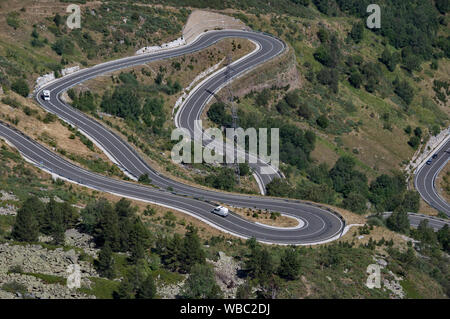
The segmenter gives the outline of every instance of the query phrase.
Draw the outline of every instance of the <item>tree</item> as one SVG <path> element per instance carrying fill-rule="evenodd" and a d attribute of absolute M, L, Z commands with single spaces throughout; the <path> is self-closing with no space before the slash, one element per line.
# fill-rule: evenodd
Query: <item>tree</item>
<path fill-rule="evenodd" d="M 366 197 L 368 192 L 367 179 L 366 175 L 354 169 L 356 162 L 352 157 L 344 156 L 339 158 L 332 169 L 330 170 L 329 175 L 333 182 L 333 186 L 334 190 L 346 196 L 352 192 L 360 193 Z"/>
<path fill-rule="evenodd" d="M 49 235 L 53 236 L 53 241 L 57 244 L 64 244 L 65 230 L 69 228 L 74 227 L 78 219 L 78 215 L 75 210 L 70 204 L 66 203 L 58 203 L 52 198 L 46 206 L 45 212 L 40 221 L 40 228 L 43 233 Z"/>
<path fill-rule="evenodd" d="M 207 112 L 207 115 L 210 120 L 219 125 L 228 126 L 231 122 L 231 115 L 227 114 L 226 111 L 226 104 L 222 102 L 217 102 L 212 104 Z"/>
<path fill-rule="evenodd" d="M 151 184 L 152 181 L 151 180 L 149 177 L 148 173 L 147 173 L 140 175 L 140 176 L 138 180 L 138 182 L 140 182 L 146 184 Z"/>
<path fill-rule="evenodd" d="M 90 202 L 81 212 L 82 221 L 80 226 L 81 226 L 82 231 L 92 235 L 94 234 L 94 230 L 98 223 L 105 210 L 113 210 L 111 204 L 104 198 L 100 198 L 98 201 Z"/>
<path fill-rule="evenodd" d="M 354 43 L 358 43 L 362 40 L 364 32 L 364 26 L 362 22 L 357 22 L 359 23 L 354 24 L 351 30 L 350 34 L 351 38 L 356 42 Z"/>
<path fill-rule="evenodd" d="M 214 272 L 211 266 L 206 264 L 197 264 L 193 265 L 189 276 L 184 285 L 182 289 L 182 297 L 189 299 L 216 299 L 222 297 L 222 293 L 220 289 L 215 280 Z"/>
<path fill-rule="evenodd" d="M 437 238 L 443 249 L 445 251 L 448 253 L 450 253 L 450 229 L 447 223 L 437 232 Z"/>
<path fill-rule="evenodd" d="M 349 81 L 352 86 L 358 89 L 359 89 L 363 81 L 363 78 L 359 71 L 356 70 L 352 72 L 349 77 Z"/>
<path fill-rule="evenodd" d="M 249 163 L 239 163 L 239 172 L 240 176 L 244 176 L 251 175 L 251 170 L 249 165 L 247 164 Z"/>
<path fill-rule="evenodd" d="M 417 213 L 419 211 L 420 203 L 420 196 L 418 192 L 413 190 L 410 190 L 405 193 L 402 205 L 405 209 L 409 212 Z"/>
<path fill-rule="evenodd" d="M 392 211 L 396 209 L 400 204 L 401 206 L 403 200 L 402 195 L 406 189 L 406 186 L 403 175 L 397 172 L 394 176 L 390 176 L 385 174 L 378 176 L 375 181 L 372 182 L 370 188 L 371 193 L 370 196 L 370 200 L 375 204 L 377 211 L 381 212 L 384 211 Z"/>
<path fill-rule="evenodd" d="M 123 279 L 120 284 L 117 291 L 114 292 L 114 297 L 117 299 L 133 299 L 134 297 L 134 287 L 132 283 L 128 278 L 128 276 L 124 278 Z"/>
<path fill-rule="evenodd" d="M 178 271 L 181 265 L 181 252 L 183 248 L 183 240 L 179 234 L 175 234 L 171 239 L 165 239 L 165 245 L 162 245 L 162 250 L 160 254 L 162 263 L 171 271 Z"/>
<path fill-rule="evenodd" d="M 143 283 L 142 281 L 142 283 L 137 290 L 136 297 L 138 299 L 152 299 L 155 297 L 156 293 L 157 292 L 155 283 L 153 277 L 149 274 Z"/>
<path fill-rule="evenodd" d="M 414 233 L 416 234 L 415 238 L 417 239 L 423 244 L 433 245 L 437 243 L 437 236 L 433 229 L 434 228 L 429 227 L 428 224 L 428 220 L 422 220 L 419 224 L 417 229 Z"/>
<path fill-rule="evenodd" d="M 298 276 L 300 269 L 300 263 L 299 258 L 297 252 L 295 248 L 290 247 L 285 249 L 280 261 L 280 265 L 278 271 L 279 276 L 286 279 L 291 280 L 295 280 Z"/>
<path fill-rule="evenodd" d="M 139 218 L 136 218 L 129 235 L 129 249 L 131 254 L 130 257 L 132 262 L 137 262 L 137 260 L 144 258 L 146 250 L 150 247 L 150 240 L 148 231 Z"/>
<path fill-rule="evenodd" d="M 95 264 L 97 271 L 103 276 L 109 279 L 115 278 L 114 277 L 115 273 L 114 266 L 114 261 L 111 248 L 109 244 L 107 242 L 101 249 Z"/>
<path fill-rule="evenodd" d="M 386 221 L 386 224 L 388 228 L 394 231 L 400 232 L 403 233 L 408 233 L 410 226 L 407 213 L 404 209 L 399 209 L 398 211 L 394 212 L 390 215 Z"/>
<path fill-rule="evenodd" d="M 103 110 L 108 113 L 121 117 L 125 119 L 137 119 L 141 113 L 141 105 L 138 94 L 135 89 L 133 89 L 126 85 L 122 85 L 115 88 L 115 89 L 112 95 L 107 93 L 103 96 L 102 101 L 100 105 Z"/>
<path fill-rule="evenodd" d="M 273 178 L 271 182 L 266 185 L 266 189 L 267 195 L 271 196 L 282 197 L 288 197 L 291 192 L 292 188 L 289 184 L 288 182 L 279 178 Z"/>
<path fill-rule="evenodd" d="M 58 27 L 63 24 L 63 19 L 57 12 L 53 19 L 53 21 L 57 27 Z"/>
<path fill-rule="evenodd" d="M 287 93 L 284 98 L 284 101 L 292 108 L 296 108 L 299 104 L 300 101 L 299 90 L 296 89 Z"/>
<path fill-rule="evenodd" d="M 393 82 L 394 87 L 394 91 L 408 106 L 412 101 L 414 96 L 414 92 L 412 87 L 411 87 L 407 81 L 401 81 L 400 82 L 398 78 Z"/>
<path fill-rule="evenodd" d="M 100 213 L 96 226 L 94 227 L 93 234 L 94 240 L 99 247 L 103 246 L 107 241 L 110 245 L 113 251 L 120 251 L 121 245 L 120 241 L 120 237 L 119 222 L 117 214 L 114 210 L 111 205 L 106 205 Z"/>
<path fill-rule="evenodd" d="M 183 247 L 180 254 L 180 269 L 184 272 L 190 272 L 191 268 L 196 264 L 205 264 L 206 261 L 205 256 L 205 252 L 203 251 L 201 243 L 197 233 L 197 229 L 191 226 L 188 226 L 188 231 L 187 231 L 183 240 Z"/>
<path fill-rule="evenodd" d="M 70 55 L 74 53 L 75 48 L 74 44 L 69 38 L 65 37 L 61 38 L 59 38 L 54 44 L 53 42 L 52 49 L 59 55 Z"/>
<path fill-rule="evenodd" d="M 252 295 L 252 288 L 249 282 L 247 281 L 243 284 L 238 286 L 236 292 L 236 299 L 251 299 Z"/>
<path fill-rule="evenodd" d="M 344 198 L 343 203 L 344 208 L 356 213 L 363 214 L 366 212 L 367 208 L 366 204 L 367 200 L 364 196 L 359 193 L 354 192 L 350 192 L 346 198 Z"/>
<path fill-rule="evenodd" d="M 28 242 L 35 242 L 38 240 L 39 232 L 39 225 L 38 221 L 37 216 L 43 213 L 45 208 L 41 201 L 35 197 L 29 197 L 24 203 L 17 213 L 16 219 L 12 231 L 12 236 L 15 240 L 19 241 Z"/>
<path fill-rule="evenodd" d="M 381 62 L 385 64 L 389 71 L 392 72 L 394 71 L 398 62 L 398 59 L 396 55 L 391 53 L 388 49 L 389 48 L 385 48 L 380 59 Z"/>
<path fill-rule="evenodd" d="M 413 149 L 417 149 L 417 148 L 420 144 L 421 140 L 420 138 L 416 136 L 412 136 L 408 142 L 408 143 Z"/>
<path fill-rule="evenodd" d="M 27 97 L 29 93 L 29 87 L 27 83 L 24 79 L 20 78 L 13 82 L 11 86 L 11 89 L 18 94 L 24 97 Z"/>
<path fill-rule="evenodd" d="M 329 121 L 327 117 L 325 116 L 327 115 L 320 115 L 316 120 L 317 125 L 320 125 L 318 126 L 324 129 L 328 127 L 329 123 Z"/>
<path fill-rule="evenodd" d="M 261 284 L 267 281 L 272 276 L 273 270 L 273 266 L 272 257 L 269 252 L 266 248 L 261 248 L 259 244 L 253 245 L 249 242 L 250 248 L 250 252 L 245 263 L 247 271 L 250 277 L 254 278 Z"/>

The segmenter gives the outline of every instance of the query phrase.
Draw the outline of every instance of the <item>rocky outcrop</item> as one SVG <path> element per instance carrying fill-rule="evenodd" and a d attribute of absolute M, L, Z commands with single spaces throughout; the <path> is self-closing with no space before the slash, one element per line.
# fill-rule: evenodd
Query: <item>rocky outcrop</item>
<path fill-rule="evenodd" d="M 218 253 L 218 260 L 214 261 L 208 260 L 214 267 L 217 282 L 221 289 L 224 294 L 224 298 L 235 298 L 237 289 L 237 287 L 246 281 L 238 276 L 238 271 L 241 269 L 240 264 L 231 257 L 220 251 Z"/>
<path fill-rule="evenodd" d="M 94 298 L 91 296 L 86 295 L 75 289 L 70 289 L 65 283 L 64 278 L 68 278 L 70 265 L 78 265 L 80 270 L 81 287 L 91 287 L 91 282 L 88 277 L 99 277 L 91 263 L 80 259 L 80 251 L 75 249 L 66 250 L 62 248 L 50 249 L 46 248 L 41 245 L 20 245 L 5 243 L 0 245 L 0 298 L 39 298 L 46 299 L 50 298 L 55 299 L 78 298 Z M 66 232 L 66 242 L 78 248 L 87 250 L 86 253 L 96 257 L 97 250 L 91 247 L 91 240 L 90 236 L 78 233 L 76 230 L 70 230 Z M 4 285 L 8 286 L 12 283 L 22 285 L 26 288 L 26 293 L 17 291 L 15 292 L 5 291 Z M 40 274 L 55 276 L 61 279 L 62 283 L 49 283 L 42 279 L 38 278 Z"/>

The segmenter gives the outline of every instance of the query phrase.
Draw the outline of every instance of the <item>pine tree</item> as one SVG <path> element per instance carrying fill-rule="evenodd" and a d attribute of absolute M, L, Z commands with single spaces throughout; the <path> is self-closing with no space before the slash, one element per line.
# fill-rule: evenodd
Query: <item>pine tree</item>
<path fill-rule="evenodd" d="M 296 279 L 299 273 L 300 268 L 300 264 L 298 256 L 296 251 L 295 248 L 286 248 L 283 255 L 281 258 L 278 272 L 281 278 L 282 277 L 286 279 L 291 280 L 292 280 Z"/>
<path fill-rule="evenodd" d="M 117 291 L 114 292 L 114 297 L 118 299 L 133 299 L 134 297 L 134 293 L 133 289 L 134 289 L 133 285 L 126 276 L 121 282 L 119 286 Z"/>
<path fill-rule="evenodd" d="M 140 259 L 145 257 L 145 251 L 149 248 L 150 244 L 150 240 L 148 231 L 142 223 L 140 219 L 136 218 L 129 235 L 129 248 L 131 255 L 131 262 L 135 262 Z"/>
<path fill-rule="evenodd" d="M 93 235 L 95 241 L 98 246 L 103 246 L 107 242 L 109 243 L 113 251 L 120 251 L 121 246 L 120 242 L 119 231 L 119 221 L 116 213 L 110 205 L 104 207 L 98 220 L 97 224 L 94 228 Z"/>
<path fill-rule="evenodd" d="M 156 286 L 153 278 L 150 274 L 146 279 L 140 286 L 138 289 L 136 296 L 137 299 L 152 299 L 155 297 L 156 293 Z"/>
<path fill-rule="evenodd" d="M 37 197 L 31 197 L 26 200 L 17 214 L 15 223 L 12 232 L 12 236 L 16 241 L 34 242 L 38 240 L 39 232 L 39 224 L 36 215 L 42 213 L 44 209 L 42 204 Z"/>
<path fill-rule="evenodd" d="M 181 265 L 181 252 L 183 248 L 183 240 L 179 234 L 175 234 L 171 239 L 166 239 L 166 247 L 161 249 L 161 258 L 162 262 L 169 270 L 174 271 L 178 271 Z"/>
<path fill-rule="evenodd" d="M 386 221 L 386 224 L 388 228 L 394 231 L 405 233 L 409 231 L 410 226 L 407 213 L 406 212 L 403 208 L 404 207 L 398 207 L 396 212 L 394 212 L 390 215 Z"/>
<path fill-rule="evenodd" d="M 181 265 L 180 269 L 184 272 L 189 272 L 191 268 L 194 264 L 203 264 L 206 262 L 205 255 L 201 244 L 200 239 L 197 234 L 197 230 L 193 227 L 188 227 L 188 231 L 185 235 L 183 242 L 183 248 L 181 252 L 180 261 L 181 261 Z"/>
<path fill-rule="evenodd" d="M 222 293 L 220 289 L 215 280 L 214 272 L 210 265 L 202 264 L 196 264 L 191 267 L 191 272 L 189 277 L 186 281 L 183 287 L 182 292 L 183 297 L 190 299 L 214 299 L 222 297 Z"/>
<path fill-rule="evenodd" d="M 107 242 L 101 249 L 95 264 L 97 271 L 103 276 L 110 279 L 114 278 L 115 271 L 114 268 L 114 261 L 111 248 L 109 244 Z"/>

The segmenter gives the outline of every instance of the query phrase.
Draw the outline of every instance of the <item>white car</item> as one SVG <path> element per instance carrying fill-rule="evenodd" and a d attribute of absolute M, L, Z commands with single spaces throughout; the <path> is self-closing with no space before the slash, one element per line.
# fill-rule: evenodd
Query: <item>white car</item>
<path fill-rule="evenodd" d="M 50 90 L 43 90 L 43 92 L 42 96 L 45 101 L 49 101 L 50 99 Z"/>
<path fill-rule="evenodd" d="M 215 207 L 212 211 L 212 213 L 214 213 L 220 216 L 224 217 L 228 216 L 229 212 L 229 209 L 222 206 L 219 206 Z"/>

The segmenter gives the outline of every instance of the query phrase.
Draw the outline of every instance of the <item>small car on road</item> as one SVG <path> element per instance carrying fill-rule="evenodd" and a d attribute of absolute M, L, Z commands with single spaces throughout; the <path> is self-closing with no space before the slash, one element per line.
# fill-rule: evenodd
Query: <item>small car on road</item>
<path fill-rule="evenodd" d="M 50 99 L 50 90 L 43 90 L 42 95 L 42 97 L 45 101 L 49 101 Z"/>
<path fill-rule="evenodd" d="M 215 207 L 212 211 L 212 213 L 216 214 L 220 216 L 224 217 L 228 216 L 229 212 L 228 208 L 226 208 L 222 206 L 219 206 Z"/>

